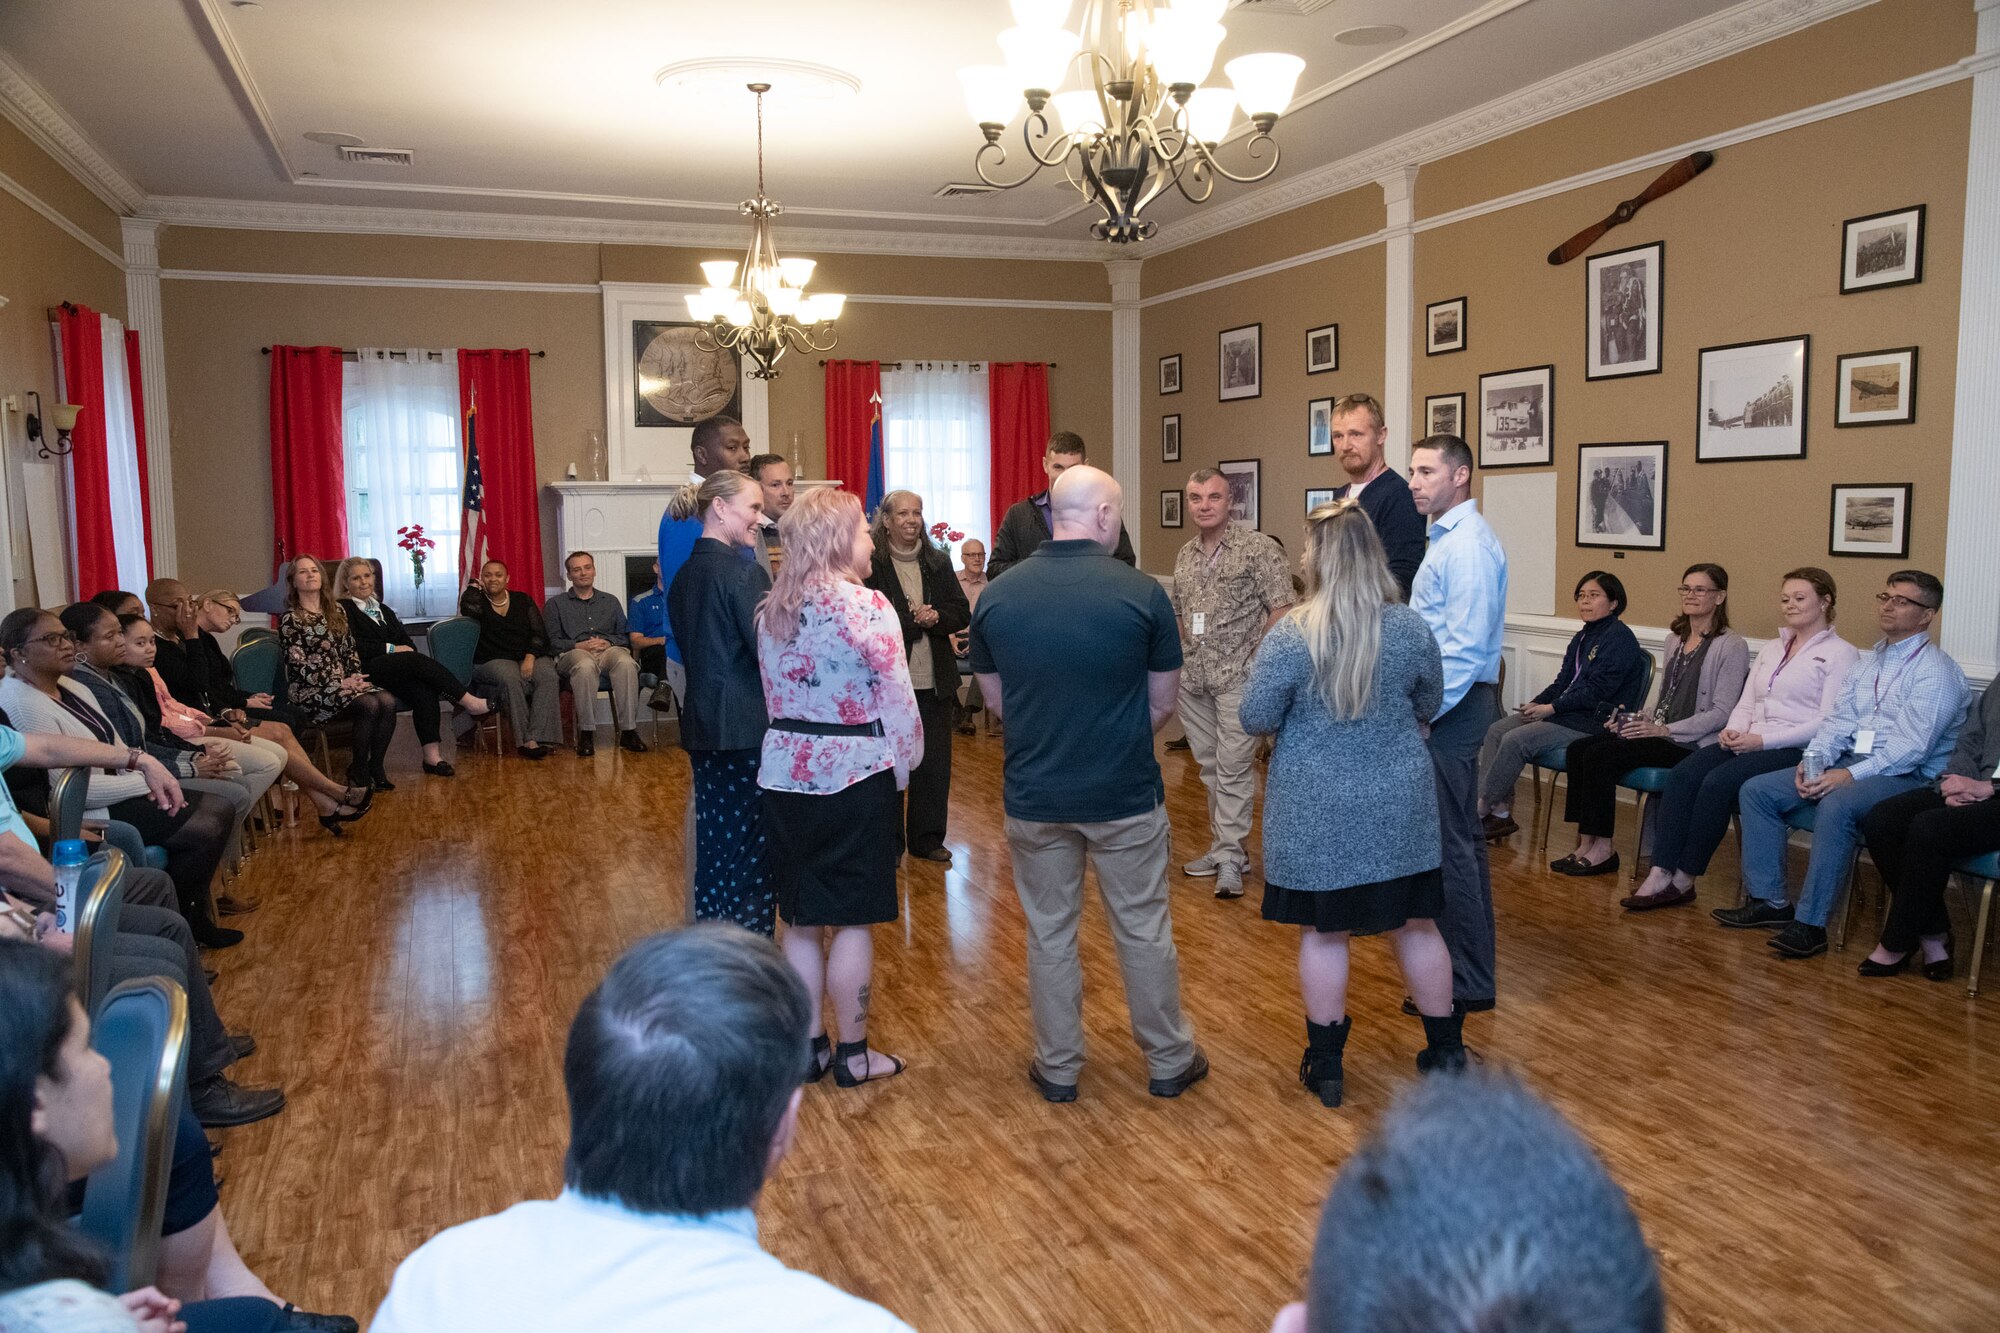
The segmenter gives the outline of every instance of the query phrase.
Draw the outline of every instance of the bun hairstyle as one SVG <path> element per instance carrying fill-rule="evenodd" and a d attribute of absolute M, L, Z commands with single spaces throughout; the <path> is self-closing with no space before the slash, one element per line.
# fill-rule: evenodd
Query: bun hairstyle
<path fill-rule="evenodd" d="M 1837 588 L 1833 577 L 1826 571 L 1818 567 L 1806 566 L 1793 569 L 1784 574 L 1781 579 L 1781 584 L 1795 580 L 1807 582 L 1825 602 L 1825 619 L 1830 627 L 1836 619 Z"/>

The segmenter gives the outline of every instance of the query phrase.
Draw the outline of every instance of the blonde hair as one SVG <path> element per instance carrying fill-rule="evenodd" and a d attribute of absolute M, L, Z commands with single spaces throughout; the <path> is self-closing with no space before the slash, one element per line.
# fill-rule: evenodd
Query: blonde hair
<path fill-rule="evenodd" d="M 288 609 L 303 618 L 307 615 L 300 601 L 296 580 L 301 565 L 310 561 L 319 571 L 321 576 L 321 612 L 331 633 L 338 637 L 347 635 L 348 629 L 345 613 L 330 588 L 325 565 L 315 557 L 302 553 L 293 558 L 286 575 L 287 590 L 285 602 Z"/>
<path fill-rule="evenodd" d="M 816 488 L 799 497 L 788 512 L 779 519 L 778 531 L 785 557 L 772 588 L 757 610 L 758 629 L 782 643 L 795 638 L 804 602 L 817 590 L 852 579 L 855 524 L 864 516 L 861 501 L 848 491 Z"/>
<path fill-rule="evenodd" d="M 1319 505 L 1308 515 L 1305 558 L 1306 596 L 1291 614 L 1301 629 L 1312 662 L 1315 690 L 1335 719 L 1350 720 L 1364 716 L 1374 705 L 1384 605 L 1399 600 L 1399 590 L 1387 566 L 1385 551 L 1371 519 L 1354 499 Z"/>
<path fill-rule="evenodd" d="M 336 569 L 332 582 L 332 597 L 337 599 L 349 596 L 348 588 L 350 571 L 356 567 L 366 568 L 372 577 L 376 575 L 373 561 L 363 557 L 348 557 L 340 562 Z M 375 595 L 378 599 L 382 596 L 381 580 L 377 576 Z"/>
<path fill-rule="evenodd" d="M 731 497 L 756 485 L 746 474 L 729 469 L 724 469 L 716 472 L 705 479 L 698 488 L 693 488 L 693 513 L 705 520 L 717 500 Z"/>
<path fill-rule="evenodd" d="M 241 613 L 241 598 L 234 590 L 219 587 L 200 594 L 196 599 L 198 604 L 219 604 L 231 606 Z"/>

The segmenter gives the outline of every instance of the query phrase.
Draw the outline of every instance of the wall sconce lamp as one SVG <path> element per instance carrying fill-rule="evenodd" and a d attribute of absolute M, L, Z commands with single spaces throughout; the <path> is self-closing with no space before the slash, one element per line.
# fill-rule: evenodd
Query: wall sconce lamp
<path fill-rule="evenodd" d="M 70 453 L 71 437 L 81 409 L 78 405 L 58 404 L 53 407 L 51 420 L 56 432 L 55 447 L 51 449 L 44 435 L 41 414 L 43 407 L 39 391 L 27 390 L 25 394 L 35 399 L 35 410 L 27 414 L 25 422 L 27 441 L 36 446 L 38 459 L 51 459 Z"/>

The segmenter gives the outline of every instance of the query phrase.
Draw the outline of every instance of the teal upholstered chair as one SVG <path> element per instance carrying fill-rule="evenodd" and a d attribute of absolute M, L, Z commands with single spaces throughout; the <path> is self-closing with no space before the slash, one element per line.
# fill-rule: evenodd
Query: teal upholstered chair
<path fill-rule="evenodd" d="M 177 983 L 156 976 L 125 981 L 110 991 L 92 1023 L 91 1044 L 110 1064 L 118 1156 L 88 1176 L 78 1226 L 111 1258 L 106 1290 L 126 1291 L 154 1283 L 173 1145 L 185 1085 L 188 1020 L 186 995 Z"/>
<path fill-rule="evenodd" d="M 472 687 L 473 661 L 480 634 L 479 622 L 463 616 L 452 616 L 439 621 L 430 628 L 427 639 L 429 653 L 469 689 L 492 702 L 493 696 Z M 496 755 L 500 753 L 502 739 L 500 714 L 497 709 L 474 721 L 475 749 L 479 739 L 490 730 Z"/>
<path fill-rule="evenodd" d="M 1969 998 L 1977 996 L 1980 970 L 1992 922 L 1992 908 L 1996 885 L 2000 878 L 2000 852 L 1990 852 L 1957 863 L 1953 873 L 1981 883 L 1974 935 L 1967 994 Z"/>

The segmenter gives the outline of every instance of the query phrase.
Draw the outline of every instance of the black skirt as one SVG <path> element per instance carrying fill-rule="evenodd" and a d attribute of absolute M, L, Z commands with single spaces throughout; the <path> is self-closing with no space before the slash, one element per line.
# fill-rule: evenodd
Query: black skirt
<path fill-rule="evenodd" d="M 816 795 L 765 789 L 762 794 L 765 826 L 774 852 L 779 913 L 786 924 L 805 927 L 860 926 L 892 921 L 898 918 L 897 866 L 903 851 L 902 804 L 893 771 L 886 769 L 831 795 Z"/>
<path fill-rule="evenodd" d="M 1416 874 L 1334 890 L 1296 892 L 1271 883 L 1266 885 L 1261 912 L 1264 919 L 1280 923 L 1310 927 L 1321 933 L 1347 932 L 1356 935 L 1371 935 L 1396 930 L 1413 920 L 1435 919 L 1443 915 L 1444 901 L 1441 867 Z"/>

